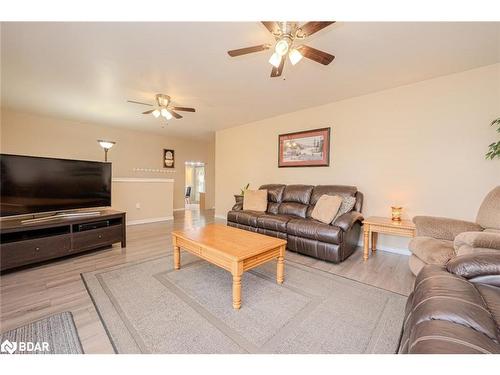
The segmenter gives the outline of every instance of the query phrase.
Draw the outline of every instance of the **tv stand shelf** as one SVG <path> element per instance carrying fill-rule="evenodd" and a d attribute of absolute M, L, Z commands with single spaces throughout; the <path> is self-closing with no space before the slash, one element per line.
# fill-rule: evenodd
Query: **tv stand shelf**
<path fill-rule="evenodd" d="M 112 210 L 103 210 L 96 216 L 68 217 L 55 217 L 51 220 L 23 224 L 21 219 L 5 220 L 0 222 L 0 270 L 4 271 L 22 266 L 99 248 L 109 246 L 120 241 L 122 248 L 126 246 L 126 228 L 125 213 Z"/>

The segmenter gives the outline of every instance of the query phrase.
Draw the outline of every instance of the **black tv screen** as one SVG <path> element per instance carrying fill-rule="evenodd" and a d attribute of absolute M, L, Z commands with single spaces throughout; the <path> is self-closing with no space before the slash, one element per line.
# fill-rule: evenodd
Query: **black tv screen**
<path fill-rule="evenodd" d="M 61 159 L 40 157 L 0 154 L 1 167 L 0 171 L 1 177 L 1 208 L 0 216 L 7 216 L 69 210 L 74 209 L 111 206 L 111 163 Z"/>

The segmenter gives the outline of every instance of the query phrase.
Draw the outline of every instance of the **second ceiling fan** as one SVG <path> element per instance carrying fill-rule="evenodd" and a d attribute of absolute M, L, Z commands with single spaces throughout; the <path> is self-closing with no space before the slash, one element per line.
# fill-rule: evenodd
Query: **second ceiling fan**
<path fill-rule="evenodd" d="M 271 73 L 271 77 L 277 77 L 281 75 L 283 70 L 287 54 L 293 66 L 297 63 L 304 57 L 308 58 L 316 62 L 326 65 L 330 64 L 335 57 L 330 54 L 302 44 L 297 46 L 294 45 L 296 41 L 302 40 L 330 25 L 336 21 L 310 21 L 299 27 L 299 22 L 285 22 L 263 21 L 261 22 L 275 38 L 274 52 L 268 62 L 273 66 Z M 228 51 L 228 54 L 233 57 L 266 50 L 271 48 L 272 44 L 263 44 L 255 46 Z"/>
<path fill-rule="evenodd" d="M 184 117 L 176 112 L 177 111 L 195 112 L 194 108 L 175 106 L 172 105 L 172 101 L 170 96 L 163 94 L 155 94 L 155 104 L 151 104 L 132 100 L 127 100 L 127 102 L 137 104 L 149 106 L 156 107 L 156 108 L 142 112 L 142 114 L 151 114 L 155 117 L 158 118 L 160 115 L 168 120 L 173 118 L 180 119 Z"/>

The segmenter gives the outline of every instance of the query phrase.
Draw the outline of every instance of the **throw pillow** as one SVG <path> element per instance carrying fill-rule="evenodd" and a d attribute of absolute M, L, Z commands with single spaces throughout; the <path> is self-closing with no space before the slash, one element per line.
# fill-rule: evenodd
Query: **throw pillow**
<path fill-rule="evenodd" d="M 267 208 L 267 190 L 245 190 L 243 201 L 243 210 L 249 210 L 256 211 L 265 212 Z"/>
<path fill-rule="evenodd" d="M 340 209 L 339 209 L 337 214 L 333 220 L 334 223 L 338 218 L 342 215 L 353 210 L 354 207 L 356 202 L 356 198 L 351 196 L 347 196 L 349 197 L 343 197 L 342 203 Z"/>
<path fill-rule="evenodd" d="M 336 215 L 340 208 L 343 200 L 340 196 L 330 196 L 325 194 L 320 197 L 315 205 L 311 214 L 311 217 L 326 224 L 330 224 Z"/>

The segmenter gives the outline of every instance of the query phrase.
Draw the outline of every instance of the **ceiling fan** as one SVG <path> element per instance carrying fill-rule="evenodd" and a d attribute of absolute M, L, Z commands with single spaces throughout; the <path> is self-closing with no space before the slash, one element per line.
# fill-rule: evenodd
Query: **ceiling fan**
<path fill-rule="evenodd" d="M 293 66 L 296 64 L 304 57 L 327 66 L 336 57 L 328 53 L 313 48 L 306 45 L 302 45 L 294 46 L 295 42 L 300 41 L 310 36 L 335 22 L 336 21 L 310 21 L 299 27 L 299 22 L 284 22 L 262 21 L 262 23 L 274 37 L 276 41 L 274 45 L 274 52 L 268 61 L 273 66 L 270 77 L 276 77 L 281 76 L 287 54 Z M 255 46 L 228 51 L 228 54 L 233 57 L 266 50 L 271 48 L 272 44 L 263 44 Z"/>
<path fill-rule="evenodd" d="M 152 114 L 157 119 L 160 115 L 168 120 L 173 118 L 180 119 L 184 117 L 176 112 L 177 111 L 195 112 L 194 108 L 175 106 L 172 105 L 172 101 L 169 95 L 162 94 L 156 94 L 155 99 L 156 103 L 152 104 L 130 100 L 127 100 L 127 102 L 137 104 L 155 107 L 157 108 L 142 112 L 142 114 Z"/>

